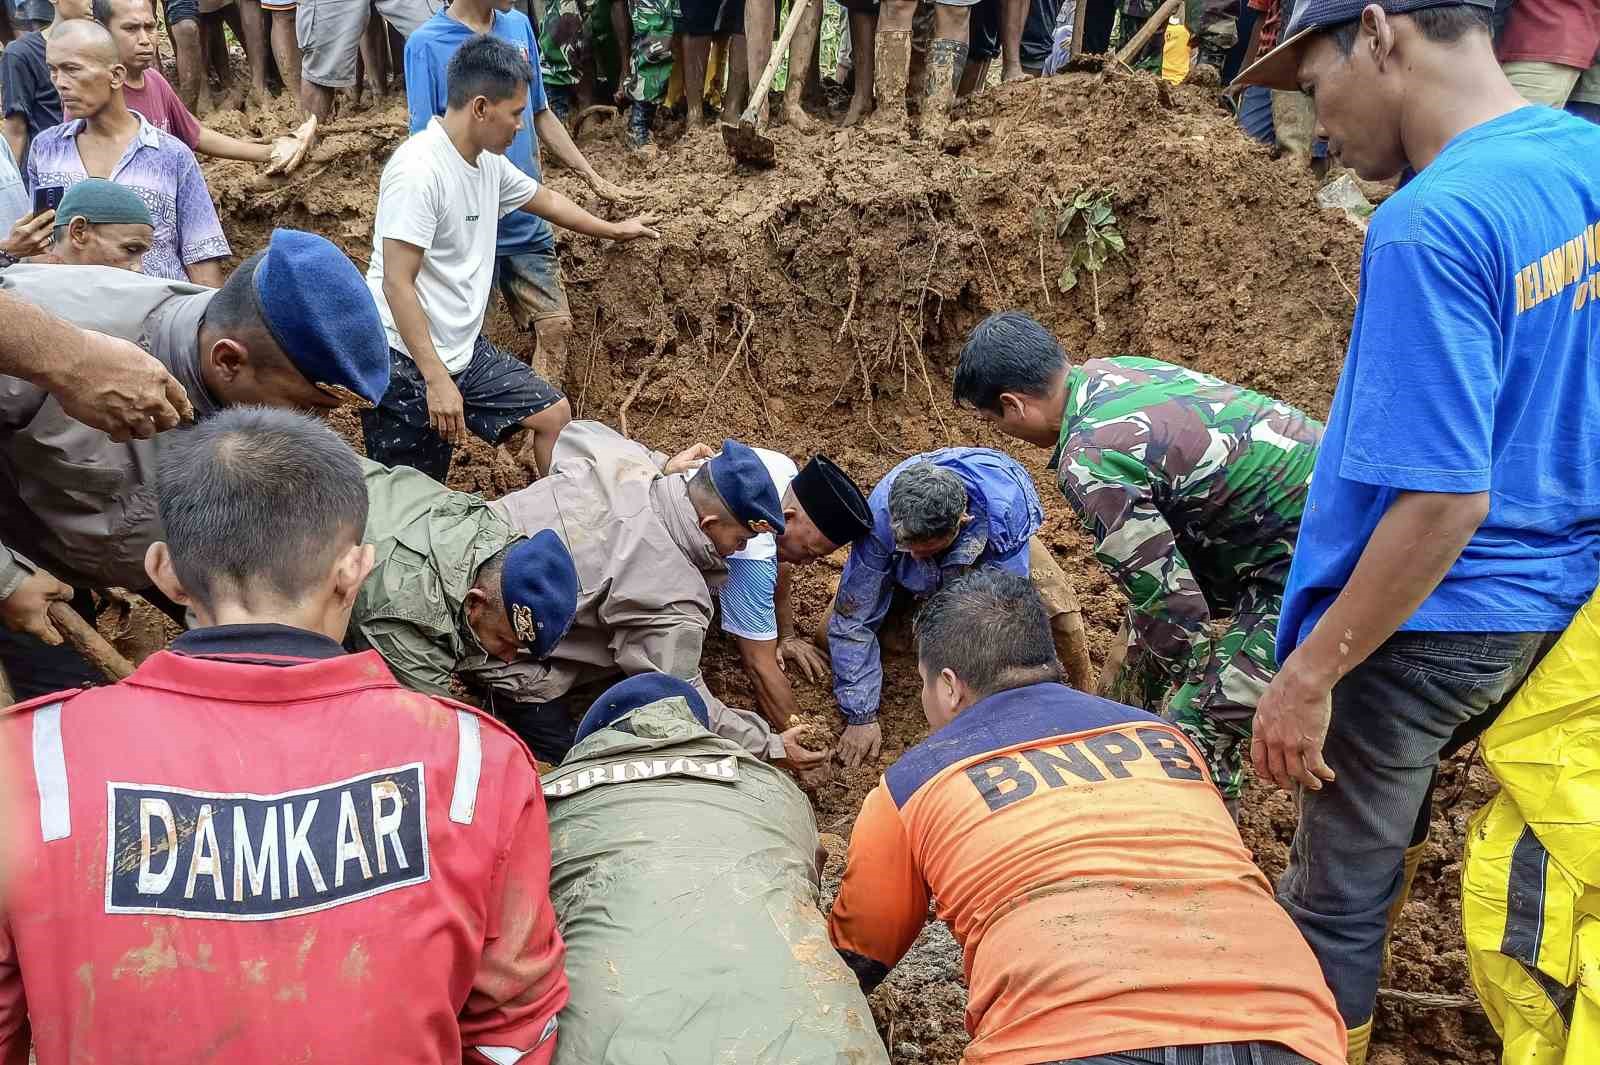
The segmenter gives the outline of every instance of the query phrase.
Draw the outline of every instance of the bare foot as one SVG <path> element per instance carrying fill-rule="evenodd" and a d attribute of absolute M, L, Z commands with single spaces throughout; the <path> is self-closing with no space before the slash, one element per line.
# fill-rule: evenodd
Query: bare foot
<path fill-rule="evenodd" d="M 1030 80 L 1035 76 L 1028 73 L 1019 65 L 1014 68 L 1008 68 L 1003 70 L 1001 79 L 1002 83 L 1010 83 L 1020 81 Z"/>
<path fill-rule="evenodd" d="M 810 133 L 815 131 L 816 123 L 804 110 L 797 99 L 793 106 L 786 104 L 783 110 L 785 123 L 792 128 L 802 133 Z"/>
<path fill-rule="evenodd" d="M 704 128 L 705 123 L 703 116 L 695 113 L 695 109 L 691 108 L 686 114 L 686 120 L 685 129 L 686 133 L 692 132 Z"/>
<path fill-rule="evenodd" d="M 848 110 L 843 120 L 842 126 L 848 128 L 858 125 L 869 114 L 874 110 L 872 97 L 853 96 Z"/>

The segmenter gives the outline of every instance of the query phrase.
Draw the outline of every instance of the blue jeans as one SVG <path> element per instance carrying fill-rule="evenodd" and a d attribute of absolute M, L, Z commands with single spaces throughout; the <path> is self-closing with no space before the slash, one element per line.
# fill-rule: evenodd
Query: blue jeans
<path fill-rule="evenodd" d="M 1242 130 L 1253 139 L 1274 148 L 1277 142 L 1273 120 L 1271 90 L 1263 86 L 1252 85 L 1246 88 L 1240 99 L 1237 119 Z"/>
<path fill-rule="evenodd" d="M 1367 1023 L 1374 1010 L 1390 907 L 1401 892 L 1404 851 L 1424 839 L 1431 816 L 1431 788 L 1440 757 L 1459 749 L 1487 727 L 1560 633 L 1465 633 L 1401 631 L 1333 688 L 1331 722 L 1323 754 L 1337 778 L 1319 791 L 1302 791 L 1298 826 L 1277 896 L 1315 952 L 1347 1028 Z"/>

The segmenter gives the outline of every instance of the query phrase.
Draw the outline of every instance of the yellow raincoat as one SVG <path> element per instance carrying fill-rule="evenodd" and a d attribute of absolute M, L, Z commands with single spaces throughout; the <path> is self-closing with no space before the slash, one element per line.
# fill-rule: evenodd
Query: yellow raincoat
<path fill-rule="evenodd" d="M 1471 976 L 1482 1003 L 1504 1042 L 1504 1065 L 1600 1065 L 1600 595 L 1595 594 L 1483 738 L 1484 757 L 1503 789 L 1470 823 L 1463 874 L 1463 920 Z"/>

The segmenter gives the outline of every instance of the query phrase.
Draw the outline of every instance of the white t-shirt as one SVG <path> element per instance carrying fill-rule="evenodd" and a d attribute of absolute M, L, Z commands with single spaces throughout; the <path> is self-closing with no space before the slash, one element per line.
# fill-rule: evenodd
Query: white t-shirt
<path fill-rule="evenodd" d="M 785 454 L 762 448 L 751 448 L 765 466 L 775 486 L 780 504 L 791 483 L 798 473 L 797 465 Z M 730 556 L 734 559 L 766 559 L 775 558 L 777 554 L 775 536 L 770 533 L 764 533 L 749 540 L 746 548 Z"/>
<path fill-rule="evenodd" d="M 476 166 L 468 164 L 449 138 L 437 116 L 396 150 L 382 171 L 367 281 L 393 347 L 409 354 L 383 292 L 383 240 L 395 238 L 425 250 L 415 285 L 436 352 L 452 376 L 467 367 L 491 296 L 499 218 L 526 204 L 538 190 L 539 184 L 498 153 L 482 152 Z"/>

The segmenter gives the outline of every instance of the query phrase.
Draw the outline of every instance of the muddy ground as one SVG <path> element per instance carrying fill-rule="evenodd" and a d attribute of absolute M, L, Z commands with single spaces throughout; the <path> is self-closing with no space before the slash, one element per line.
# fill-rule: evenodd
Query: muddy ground
<path fill-rule="evenodd" d="M 1073 357 L 1135 353 L 1187 364 L 1326 414 L 1348 336 L 1359 266 L 1360 232 L 1341 215 L 1317 208 L 1312 178 L 1242 138 L 1201 89 L 1172 89 L 1145 77 L 1080 73 L 986 91 L 971 101 L 955 134 L 941 145 L 833 128 L 811 135 L 777 129 L 779 165 L 762 173 L 735 169 L 714 130 L 686 137 L 669 125 L 656 153 L 628 154 L 615 121 L 585 128 L 579 143 L 603 173 L 648 192 L 643 208 L 662 218 L 662 241 L 623 249 L 564 234 L 559 245 L 576 327 L 566 367 L 540 366 L 561 380 L 580 416 L 626 424 L 628 433 L 664 450 L 731 435 L 804 458 L 821 449 L 869 484 L 907 454 L 943 445 L 977 443 L 1013 451 L 1037 474 L 1049 517 L 1042 536 L 1078 584 L 1097 660 L 1105 653 L 1123 607 L 1045 471 L 1043 452 L 1024 454 L 951 404 L 950 379 L 965 332 L 990 311 L 1019 306 L 1054 328 Z M 311 163 L 290 179 L 263 179 L 241 164 L 206 165 L 236 255 L 257 250 L 275 225 L 314 229 L 339 243 L 365 268 L 380 166 L 404 134 L 404 110 L 396 104 L 336 119 Z M 1461 762 L 1446 768 L 1430 851 L 1398 933 L 1387 986 L 1403 994 L 1469 995 L 1459 926 L 1458 873 L 1464 822 L 1493 786 L 1484 769 Z M 965 1042 L 959 950 L 942 929 L 932 929 L 873 1000 L 895 1062 L 955 1062 Z M 1380 1004 L 1373 1062 L 1492 1062 L 1494 1033 L 1472 1007 L 1423 1007 L 1388 997 Z M 815 793 L 819 826 L 839 858 L 861 800 L 883 766 L 925 734 L 912 661 L 898 654 L 887 660 L 882 765 L 845 773 Z M 1109 191 L 1128 248 L 1098 275 L 1099 325 L 1089 278 L 1068 294 L 1054 285 L 1069 248 L 1034 229 L 1034 210 L 1084 190 Z M 1269 876 L 1281 872 L 1294 820 L 1288 797 L 1256 788 L 1247 798 L 1243 834 Z M 475 444 L 453 466 L 451 484 L 495 496 L 524 483 L 518 467 Z M 832 558 L 801 576 L 796 607 L 802 629 L 819 625 L 840 568 Z M 717 639 L 706 666 L 712 685 L 731 702 L 753 705 L 730 645 Z M 216 125 L 249 135 L 288 125 L 288 112 L 214 115 Z M 798 682 L 803 707 L 818 729 L 839 730 L 828 690 Z M 552 163 L 551 183 L 598 213 L 621 215 Z M 532 344 L 497 306 L 489 330 L 502 345 L 531 356 Z"/>

